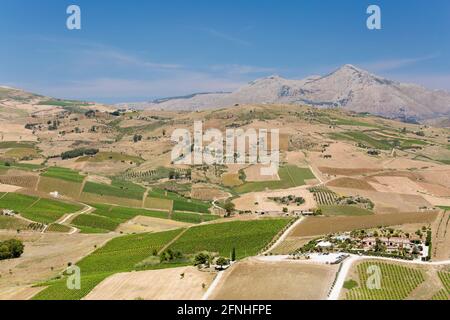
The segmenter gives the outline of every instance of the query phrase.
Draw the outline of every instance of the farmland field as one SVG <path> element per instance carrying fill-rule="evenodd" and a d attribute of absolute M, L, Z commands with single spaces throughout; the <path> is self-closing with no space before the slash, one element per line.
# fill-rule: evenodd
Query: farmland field
<path fill-rule="evenodd" d="M 51 223 L 61 218 L 64 214 L 77 212 L 77 211 L 81 210 L 81 206 L 53 200 L 41 198 L 31 206 L 23 210 L 19 211 L 21 215 L 28 219 L 38 222 L 43 223 Z"/>
<path fill-rule="evenodd" d="M 26 222 L 17 218 L 4 216 L 0 216 L 0 229 L 13 230 L 22 230 L 27 229 L 29 223 Z"/>
<path fill-rule="evenodd" d="M 436 218 L 438 213 L 397 213 L 393 214 L 379 214 L 360 216 L 343 216 L 321 217 L 309 217 L 295 228 L 290 235 L 295 237 L 316 236 L 340 232 L 350 231 L 360 229 L 367 229 L 382 226 L 392 226 L 410 223 L 432 223 Z"/>
<path fill-rule="evenodd" d="M 314 179 L 316 178 L 309 168 L 301 168 L 291 165 L 280 167 L 279 172 L 280 181 L 249 182 L 247 182 L 234 188 L 234 191 L 238 193 L 243 193 L 263 191 L 267 189 L 273 190 L 280 189 L 286 189 L 295 187 L 305 185 L 305 180 Z"/>
<path fill-rule="evenodd" d="M 323 215 L 328 216 L 358 216 L 371 215 L 374 213 L 373 212 L 366 209 L 361 208 L 357 206 L 343 205 L 323 205 L 318 207 L 322 210 Z"/>
<path fill-rule="evenodd" d="M 37 222 L 46 223 L 54 222 L 67 213 L 72 213 L 81 209 L 80 206 L 54 200 L 34 197 L 15 193 L 9 193 L 0 198 L 0 208 L 10 209 L 19 213 L 26 218 Z"/>
<path fill-rule="evenodd" d="M 85 177 L 81 175 L 76 171 L 64 168 L 56 167 L 49 167 L 46 172 L 42 174 L 43 177 L 47 177 L 52 178 L 65 180 L 70 182 L 81 183 L 82 183 Z"/>
<path fill-rule="evenodd" d="M 147 208 L 165 210 L 172 210 L 173 206 L 173 200 L 157 198 L 153 197 L 148 197 L 145 199 L 144 206 Z"/>
<path fill-rule="evenodd" d="M 185 198 L 175 193 L 156 188 L 153 188 L 148 194 L 148 198 L 156 198 L 168 200 L 172 200 L 173 204 L 173 210 L 178 211 L 182 211 L 204 213 L 209 213 L 209 209 L 211 205 L 209 203 L 198 200 Z"/>
<path fill-rule="evenodd" d="M 420 270 L 415 268 L 402 266 L 394 264 L 379 262 L 363 262 L 357 265 L 357 270 L 359 278 L 358 286 L 346 292 L 346 300 L 403 300 L 407 298 L 411 292 L 421 284 L 424 280 L 424 273 Z M 378 268 L 381 272 L 381 277 L 380 288 L 372 289 L 367 286 L 369 276 L 374 272 L 368 274 L 369 268 Z"/>
<path fill-rule="evenodd" d="M 143 216 L 164 219 L 168 219 L 168 212 L 133 208 L 122 207 L 107 205 L 95 204 L 91 205 L 96 210 L 91 214 L 80 215 L 73 220 L 72 224 L 79 228 L 84 233 L 103 233 L 113 231 L 117 229 L 119 225 L 138 216 Z"/>
<path fill-rule="evenodd" d="M 450 272 L 449 272 L 442 271 L 438 273 L 438 275 L 445 289 L 450 296 Z"/>
<path fill-rule="evenodd" d="M 266 220 L 242 221 L 236 221 L 224 223 L 199 226 L 188 229 L 170 248 L 174 250 L 178 250 L 184 253 L 196 253 L 202 251 L 216 252 L 223 256 L 228 257 L 234 247 L 236 250 L 236 257 L 240 259 L 249 256 L 258 254 L 289 222 L 289 219 L 268 219 Z"/>
<path fill-rule="evenodd" d="M 17 212 L 21 212 L 22 211 L 33 204 L 34 202 L 38 200 L 38 198 L 30 196 L 20 194 L 16 193 L 8 193 L 2 195 L 0 201 L 0 208 L 13 210 Z"/>
<path fill-rule="evenodd" d="M 71 229 L 71 228 L 67 226 L 59 224 L 54 224 L 56 223 L 49 225 L 47 229 L 46 228 L 46 232 L 52 232 L 63 233 L 67 233 L 72 230 Z"/>
<path fill-rule="evenodd" d="M 313 193 L 314 197 L 314 200 L 320 205 L 335 205 L 339 197 L 336 193 L 332 191 L 325 187 L 316 187 L 308 189 Z"/>
<path fill-rule="evenodd" d="M 37 176 L 29 175 L 2 175 L 4 176 L 0 176 L 0 183 L 5 184 L 19 186 L 24 188 L 33 189 L 35 188 L 38 181 L 38 177 Z"/>
<path fill-rule="evenodd" d="M 103 196 L 111 196 L 121 198 L 127 198 L 137 200 L 142 200 L 143 195 L 145 191 L 144 188 L 131 182 L 120 180 L 113 180 L 111 185 L 97 183 L 88 181 L 85 185 L 83 192 L 86 193 L 97 194 Z"/>
<path fill-rule="evenodd" d="M 140 163 L 144 160 L 142 158 L 115 152 L 100 152 L 93 156 L 87 156 L 81 157 L 75 161 L 80 162 L 87 161 L 92 162 L 113 161 L 124 161 L 129 162 Z"/>
<path fill-rule="evenodd" d="M 112 274 L 134 270 L 135 265 L 151 255 L 154 250 L 158 251 L 179 234 L 182 230 L 175 230 L 166 232 L 125 236 L 113 239 L 104 246 L 75 264 L 80 268 L 83 275 L 81 279 L 81 284 L 82 290 L 69 290 L 66 286 L 66 279 L 59 280 L 48 283 L 48 287 L 36 295 L 33 299 L 40 300 L 79 300 L 89 293 L 96 285 Z M 154 268 L 161 268 L 157 266 Z"/>
<path fill-rule="evenodd" d="M 38 190 L 47 193 L 53 192 L 57 191 L 59 194 L 73 198 L 77 199 L 80 193 L 82 187 L 82 183 L 78 182 L 70 181 L 67 179 L 62 179 L 44 176 L 40 178 L 38 186 Z"/>
<path fill-rule="evenodd" d="M 177 211 L 172 214 L 171 218 L 176 221 L 178 221 L 190 223 L 195 223 L 193 224 L 204 222 L 215 220 L 220 218 L 220 217 L 216 215 L 198 214 L 187 212 L 179 212 Z"/>

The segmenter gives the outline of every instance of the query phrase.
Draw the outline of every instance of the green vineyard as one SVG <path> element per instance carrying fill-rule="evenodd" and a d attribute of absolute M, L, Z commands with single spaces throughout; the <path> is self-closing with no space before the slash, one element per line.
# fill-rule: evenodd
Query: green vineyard
<path fill-rule="evenodd" d="M 316 201 L 318 205 L 332 205 L 337 204 L 339 197 L 336 193 L 332 191 L 325 187 L 313 187 L 315 188 L 310 188 L 309 191 L 313 193 L 315 201 Z"/>
<path fill-rule="evenodd" d="M 378 262 L 363 262 L 357 266 L 357 269 L 359 277 L 359 286 L 347 291 L 346 296 L 346 300 L 403 300 L 407 298 L 414 289 L 424 282 L 424 275 L 422 271 L 414 268 L 393 264 Z M 367 285 L 375 274 L 367 271 L 372 271 L 378 267 L 381 273 L 380 284 L 380 289 L 370 288 Z"/>

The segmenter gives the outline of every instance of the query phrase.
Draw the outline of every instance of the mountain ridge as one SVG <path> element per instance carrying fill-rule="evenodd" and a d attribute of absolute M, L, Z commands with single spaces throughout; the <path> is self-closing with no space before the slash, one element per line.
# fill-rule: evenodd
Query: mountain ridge
<path fill-rule="evenodd" d="M 194 94 L 186 98 L 180 97 L 169 98 L 159 101 L 135 103 L 134 107 L 141 109 L 156 109 L 189 111 L 230 107 L 239 104 L 295 104 L 308 105 L 323 108 L 338 108 L 358 112 L 366 112 L 380 116 L 408 121 L 419 121 L 442 117 L 450 116 L 450 93 L 443 90 L 431 90 L 419 85 L 399 82 L 375 75 L 367 71 L 350 64 L 347 64 L 323 76 L 311 76 L 304 79 L 296 80 L 287 79 L 277 75 L 273 75 L 252 81 L 230 93 L 223 92 Z"/>

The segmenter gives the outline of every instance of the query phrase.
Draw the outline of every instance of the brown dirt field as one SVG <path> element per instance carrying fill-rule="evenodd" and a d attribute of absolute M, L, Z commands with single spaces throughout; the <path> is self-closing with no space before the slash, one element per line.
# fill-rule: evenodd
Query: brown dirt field
<path fill-rule="evenodd" d="M 222 184 L 228 187 L 232 187 L 240 185 L 244 183 L 239 179 L 239 174 L 233 173 L 226 173 L 222 175 Z"/>
<path fill-rule="evenodd" d="M 295 237 L 289 236 L 270 252 L 275 255 L 288 255 L 307 244 L 309 242 L 314 239 L 316 238 L 314 237 Z"/>
<path fill-rule="evenodd" d="M 398 212 L 416 212 L 420 211 L 420 207 L 430 207 L 434 206 L 421 195 L 414 195 L 390 193 L 373 191 L 352 189 L 344 188 L 330 187 L 330 189 L 342 196 L 362 196 L 371 200 L 375 205 L 374 212 L 378 214 L 386 214 Z"/>
<path fill-rule="evenodd" d="M 261 169 L 268 166 L 266 166 L 259 164 L 258 165 L 254 165 L 250 166 L 244 170 L 246 177 L 246 181 L 249 182 L 271 181 L 279 181 L 280 179 L 279 175 L 277 174 L 269 176 L 267 175 L 261 175 Z"/>
<path fill-rule="evenodd" d="M 38 191 L 46 193 L 57 191 L 62 195 L 75 199 L 77 199 L 80 193 L 83 184 L 81 183 L 72 182 L 54 178 L 46 177 L 41 176 L 39 180 Z"/>
<path fill-rule="evenodd" d="M 45 288 L 46 287 L 32 287 L 25 286 L 21 287 L 3 288 L 2 287 L 2 291 L 0 293 L 0 300 L 7 301 L 19 301 L 28 300 L 30 299 Z"/>
<path fill-rule="evenodd" d="M 250 259 L 238 263 L 231 267 L 220 281 L 210 298 L 212 300 L 325 300 L 339 266 L 304 264 L 293 261 L 279 262 L 264 262 L 254 259 Z"/>
<path fill-rule="evenodd" d="M 327 186 L 353 189 L 357 189 L 375 191 L 375 189 L 367 182 L 363 180 L 356 179 L 350 178 L 338 178 L 338 179 L 331 181 L 327 184 Z"/>
<path fill-rule="evenodd" d="M 428 183 L 424 182 L 421 182 L 417 183 L 419 186 L 427 191 L 431 194 L 438 197 L 450 197 L 450 188 L 447 188 L 437 184 Z"/>
<path fill-rule="evenodd" d="M 203 272 L 194 267 L 181 267 L 168 269 L 116 274 L 108 278 L 93 289 L 83 300 L 133 300 L 137 299 L 152 300 L 200 300 L 215 277 L 215 273 Z M 180 277 L 184 272 L 184 279 Z M 203 289 L 202 284 L 207 286 Z"/>
<path fill-rule="evenodd" d="M 7 175 L 5 176 L 0 176 L 0 183 L 5 184 L 7 184 L 21 187 L 26 188 L 33 189 L 35 188 L 38 181 L 38 177 L 36 176 L 19 176 Z"/>
<path fill-rule="evenodd" d="M 365 216 L 335 217 L 309 217 L 294 229 L 289 236 L 292 237 L 298 237 L 317 236 L 340 232 L 350 231 L 360 229 L 367 229 L 382 226 L 391 226 L 414 223 L 430 224 L 436 219 L 438 212 L 433 213 L 401 213 L 377 215 Z"/>
<path fill-rule="evenodd" d="M 182 228 L 190 226 L 191 224 L 176 221 L 165 219 L 161 219 L 149 217 L 142 216 L 138 216 L 120 225 L 116 231 L 121 232 L 128 234 L 134 233 L 157 232 L 165 231 L 170 230 Z"/>
<path fill-rule="evenodd" d="M 304 186 L 294 188 L 277 191 L 271 191 L 253 192 L 245 194 L 233 201 L 237 210 L 248 211 L 275 211 L 282 212 L 283 208 L 286 207 L 290 210 L 308 210 L 317 207 L 317 204 L 314 199 L 314 195 Z M 287 206 L 268 199 L 271 198 L 288 196 L 290 195 L 305 198 L 305 203 L 299 206 L 295 204 Z"/>
<path fill-rule="evenodd" d="M 2 184 L 0 184 L 0 192 L 15 192 L 22 189 L 23 188 L 14 185 Z"/>
<path fill-rule="evenodd" d="M 366 153 L 362 152 L 357 148 L 355 146 L 340 142 L 338 142 L 330 145 L 324 154 L 321 152 L 310 152 L 308 155 L 308 160 L 319 168 L 321 167 L 356 170 L 359 169 L 363 172 L 368 168 L 371 170 L 378 169 L 382 169 L 379 158 L 368 156 Z M 331 155 L 332 159 L 325 159 L 323 154 Z"/>
<path fill-rule="evenodd" d="M 372 174 L 378 172 L 379 172 L 383 169 L 358 168 L 360 169 L 344 168 L 322 167 L 317 168 L 323 173 L 326 174 L 336 176 L 356 176 Z"/>
<path fill-rule="evenodd" d="M 164 210 L 170 211 L 173 207 L 173 200 L 164 199 L 147 197 L 144 201 L 144 207 L 149 209 Z"/>
<path fill-rule="evenodd" d="M 441 185 L 445 187 L 450 188 L 450 170 L 447 165 L 447 167 L 446 168 L 442 170 L 424 171 L 419 174 L 427 181 L 425 182 L 427 182 Z"/>
<path fill-rule="evenodd" d="M 218 188 L 212 185 L 193 184 L 191 191 L 191 196 L 192 198 L 201 200 L 206 201 L 210 201 L 218 199 L 222 199 L 230 197 L 229 193 L 225 192 Z"/>
<path fill-rule="evenodd" d="M 32 285 L 50 279 L 66 268 L 69 262 L 75 263 L 83 257 L 95 250 L 94 245 L 100 246 L 114 236 L 110 235 L 91 235 L 75 234 L 71 235 L 50 233 L 46 234 L 27 232 L 22 232 L 18 235 L 16 232 L 0 231 L 0 240 L 5 240 L 15 238 L 24 241 L 25 249 L 24 253 L 20 258 L 0 261 L 0 292 L 8 292 L 13 295 L 22 292 L 24 286 Z"/>
<path fill-rule="evenodd" d="M 413 195 L 422 194 L 426 193 L 426 190 L 422 188 L 416 183 L 410 179 L 405 177 L 379 176 L 375 177 L 377 183 L 371 182 L 368 183 L 375 189 L 380 192 L 390 193 L 407 194 Z"/>

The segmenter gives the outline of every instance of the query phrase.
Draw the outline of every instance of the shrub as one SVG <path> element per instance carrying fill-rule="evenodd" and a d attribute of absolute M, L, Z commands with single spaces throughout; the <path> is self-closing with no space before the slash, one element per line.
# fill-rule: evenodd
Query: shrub
<path fill-rule="evenodd" d="M 23 253 L 24 249 L 24 245 L 23 244 L 20 240 L 13 239 L 1 242 L 0 243 L 0 260 L 2 260 L 16 258 L 20 257 Z"/>

